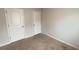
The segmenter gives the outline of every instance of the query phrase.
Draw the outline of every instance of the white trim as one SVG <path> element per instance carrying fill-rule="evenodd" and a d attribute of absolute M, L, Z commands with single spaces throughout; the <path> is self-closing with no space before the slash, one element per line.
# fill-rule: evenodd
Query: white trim
<path fill-rule="evenodd" d="M 8 27 L 7 16 L 6 17 L 7 13 L 7 9 L 5 8 L 4 7 L 4 12 L 6 24 L 7 29 L 8 41 L 10 40 L 9 33 Z"/>
<path fill-rule="evenodd" d="M 35 20 L 35 15 L 36 11 L 35 8 L 32 12 L 33 18 L 33 24 L 34 30 L 34 34 L 37 34 L 42 32 L 41 29 L 41 10 L 39 11 L 40 15 L 40 31 L 38 32 L 36 32 L 35 25 L 36 25 Z"/>
<path fill-rule="evenodd" d="M 57 38 L 50 34 L 44 33 L 42 33 L 49 36 L 61 42 L 73 47 L 79 49 L 78 47 L 74 45 L 64 41 Z M 1 44 L 0 47 L 7 45 L 14 42 L 18 41 L 20 40 L 15 40 L 17 41 L 11 41 L 4 44 Z M 32 37 L 32 36 L 36 35 L 35 33 L 34 35 L 30 35 L 25 37 L 26 38 Z M 24 39 L 19 39 L 22 40 Z M 39 34 L 39 33 L 38 32 L 38 34 Z"/>
<path fill-rule="evenodd" d="M 17 41 L 21 40 L 25 39 L 24 38 L 22 39 L 16 40 L 4 43 L 5 44 L 0 44 L 0 47 L 4 46 Z M 25 38 L 28 38 L 33 36 L 37 34 L 32 34 L 34 35 L 25 36 Z M 38 34 L 39 34 L 39 33 L 38 32 Z"/>
<path fill-rule="evenodd" d="M 71 44 L 65 41 L 59 39 L 52 35 L 47 33 L 42 33 L 49 36 L 59 41 L 68 45 L 77 49 L 79 49 L 76 45 Z"/>
<path fill-rule="evenodd" d="M 16 40 L 8 42 L 1 44 L 0 43 L 0 47 L 4 46 L 17 41 L 21 40 L 25 39 L 24 38 L 22 39 Z M 26 38 L 32 37 L 32 36 L 36 35 L 35 33 L 34 35 L 30 35 L 25 37 Z M 39 34 L 39 33 L 38 32 L 38 34 Z"/>

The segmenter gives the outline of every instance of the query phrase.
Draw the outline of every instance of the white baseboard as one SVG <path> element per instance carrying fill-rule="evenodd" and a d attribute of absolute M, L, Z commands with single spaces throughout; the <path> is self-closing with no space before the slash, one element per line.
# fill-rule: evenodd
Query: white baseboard
<path fill-rule="evenodd" d="M 19 41 L 17 40 L 12 40 L 14 41 L 5 42 L 7 43 L 0 44 L 0 47 L 7 45 L 14 42 Z M 34 35 L 25 36 L 25 38 L 28 38 L 33 36 L 37 34 L 32 34 Z M 19 39 L 19 40 L 23 40 L 24 38 L 23 39 Z"/>
<path fill-rule="evenodd" d="M 12 41 L 1 44 L 0 43 L 0 47 L 7 45 L 14 42 L 18 41 L 18 40 L 14 40 Z M 33 36 L 37 34 L 32 34 L 32 35 L 25 36 L 23 39 L 18 39 L 21 40 L 25 39 L 24 38 L 28 38 Z M 40 33 L 36 33 L 38 34 Z"/>
<path fill-rule="evenodd" d="M 42 33 L 49 36 L 61 42 L 73 47 L 79 49 L 78 47 L 74 45 L 64 41 L 57 38 L 50 34 L 44 33 Z M 18 41 L 19 40 L 14 40 L 16 41 L 11 41 L 0 45 L 0 47 L 7 45 L 13 42 Z M 36 35 L 35 33 L 34 35 L 30 35 L 25 37 L 26 38 L 32 37 L 32 36 Z M 21 38 L 20 40 L 22 40 Z M 39 34 L 39 33 L 38 32 L 38 34 Z"/>
<path fill-rule="evenodd" d="M 78 47 L 74 45 L 64 41 L 57 38 L 50 34 L 44 33 L 42 33 L 49 36 L 59 41 L 68 45 L 77 49 L 79 49 Z"/>

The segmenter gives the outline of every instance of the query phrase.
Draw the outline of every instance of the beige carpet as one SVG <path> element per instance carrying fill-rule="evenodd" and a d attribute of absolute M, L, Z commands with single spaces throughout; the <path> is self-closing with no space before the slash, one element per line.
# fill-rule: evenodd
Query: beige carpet
<path fill-rule="evenodd" d="M 46 35 L 39 33 L 41 34 L 38 34 L 29 38 L 28 38 L 14 42 L 8 45 L 1 47 L 0 46 L 0 50 L 76 50 L 76 49 L 72 47 L 58 41 Z"/>

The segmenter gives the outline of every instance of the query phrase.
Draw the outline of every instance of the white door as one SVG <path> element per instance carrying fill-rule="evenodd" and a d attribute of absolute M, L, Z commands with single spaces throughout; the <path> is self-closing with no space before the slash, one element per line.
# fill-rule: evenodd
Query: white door
<path fill-rule="evenodd" d="M 23 10 L 21 9 L 17 9 L 13 8 L 15 9 L 6 9 L 6 19 L 8 27 L 8 31 L 10 40 L 13 41 L 14 41 L 24 38 L 24 34 L 25 30 L 24 25 L 24 17 Z"/>
<path fill-rule="evenodd" d="M 34 11 L 33 14 L 33 18 L 34 22 L 33 26 L 34 24 L 34 33 L 36 34 L 41 33 L 41 12 L 39 11 Z"/>

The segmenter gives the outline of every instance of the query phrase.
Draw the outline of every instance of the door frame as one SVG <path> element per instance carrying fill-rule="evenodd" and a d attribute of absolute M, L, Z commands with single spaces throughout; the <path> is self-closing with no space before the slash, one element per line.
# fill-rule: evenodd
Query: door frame
<path fill-rule="evenodd" d="M 4 12 L 6 23 L 8 34 L 8 38 L 10 42 L 11 42 L 18 41 L 16 40 L 11 40 L 10 34 L 8 33 L 10 33 L 8 28 L 9 26 L 7 16 L 7 8 L 4 8 Z M 24 31 L 24 39 L 25 37 L 25 29 Z M 24 22 L 24 26 L 25 28 L 25 24 Z M 21 40 L 22 39 L 20 39 L 17 40 Z M 19 8 L 18 7 L 18 9 L 19 9 Z"/>
<path fill-rule="evenodd" d="M 6 18 L 7 16 L 7 10 L 8 9 L 4 8 L 4 12 L 6 24 L 7 28 L 8 36 L 9 42 L 10 40 L 10 39 L 8 27 L 8 23 Z"/>
<path fill-rule="evenodd" d="M 34 34 L 42 33 L 41 32 L 41 11 L 40 10 L 36 10 L 34 9 L 32 13 L 33 17 L 33 22 Z M 40 13 L 40 31 L 36 33 L 35 30 L 36 30 L 35 27 L 36 23 L 35 25 L 35 13 L 38 12 Z"/>

